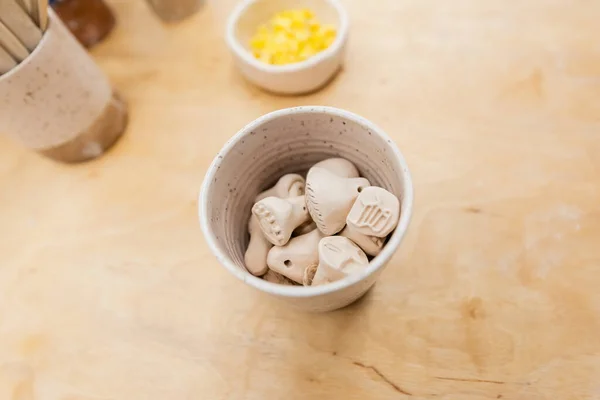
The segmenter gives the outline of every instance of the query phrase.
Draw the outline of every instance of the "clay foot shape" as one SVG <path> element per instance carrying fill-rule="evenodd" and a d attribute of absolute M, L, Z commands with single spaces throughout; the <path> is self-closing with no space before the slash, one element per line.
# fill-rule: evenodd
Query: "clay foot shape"
<path fill-rule="evenodd" d="M 268 197 L 260 201 L 253 206 L 252 212 L 259 220 L 261 229 L 266 239 L 276 246 L 283 246 L 288 242 L 293 232 L 296 228 L 309 220 L 310 216 L 307 209 L 304 196 L 299 196 L 287 199 L 282 199 L 275 197 Z"/>
<path fill-rule="evenodd" d="M 294 282 L 282 275 L 274 271 L 270 270 L 268 270 L 266 274 L 263 277 L 263 279 L 269 282 L 274 283 L 285 285 L 295 285 Z"/>

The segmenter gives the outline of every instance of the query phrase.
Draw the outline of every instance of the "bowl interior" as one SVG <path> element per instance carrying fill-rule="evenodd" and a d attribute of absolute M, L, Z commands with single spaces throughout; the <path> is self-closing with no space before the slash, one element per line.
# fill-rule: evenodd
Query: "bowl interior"
<path fill-rule="evenodd" d="M 234 32 L 234 36 L 238 43 L 245 49 L 249 51 L 249 42 L 259 26 L 266 23 L 275 13 L 288 9 L 302 9 L 306 8 L 312 10 L 318 20 L 322 24 L 330 24 L 339 28 L 341 22 L 338 12 L 331 2 L 327 0 L 254 0 L 242 9 L 235 24 Z"/>
<path fill-rule="evenodd" d="M 408 170 L 396 147 L 385 134 L 380 134 L 378 128 L 359 116 L 340 110 L 322 107 L 311 108 L 301 107 L 271 113 L 255 121 L 244 128 L 231 140 L 217 156 L 207 176 L 211 181 L 204 184 L 204 218 L 207 218 L 208 227 L 221 254 L 217 254 L 221 261 L 229 261 L 245 272 L 244 255 L 249 239 L 247 226 L 256 195 L 272 186 L 281 176 L 287 173 L 307 171 L 314 163 L 330 157 L 343 157 L 354 163 L 362 175 L 368 179 L 372 185 L 380 186 L 399 196 L 401 203 L 401 221 L 399 225 L 406 228 L 410 214 L 408 202 L 412 202 L 412 194 L 408 198 L 404 195 L 407 188 L 411 190 Z"/>

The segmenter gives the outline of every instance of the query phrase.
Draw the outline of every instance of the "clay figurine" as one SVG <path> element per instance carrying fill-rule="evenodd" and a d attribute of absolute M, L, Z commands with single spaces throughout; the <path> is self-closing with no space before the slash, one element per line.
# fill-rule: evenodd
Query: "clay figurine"
<path fill-rule="evenodd" d="M 316 229 L 311 232 L 304 235 L 293 238 L 284 247 L 273 246 L 267 255 L 267 262 L 269 269 L 281 274 L 295 282 L 299 283 L 303 283 L 304 272 L 306 268 L 317 265 L 319 260 L 318 251 L 319 242 L 324 236 Z"/>
<path fill-rule="evenodd" d="M 250 240 L 244 256 L 246 269 L 253 275 L 258 276 L 265 274 L 267 271 L 267 256 L 268 252 L 273 245 L 264 237 L 258 219 L 252 213 L 248 225 L 248 231 L 250 234 Z M 282 198 L 294 197 L 303 195 L 305 182 L 303 177 L 297 174 L 287 174 L 280 178 L 276 185 L 258 195 L 256 199 L 262 199 L 271 196 L 272 194 Z"/>
<path fill-rule="evenodd" d="M 253 275 L 260 276 L 266 273 L 268 268 L 266 261 L 267 255 L 270 249 L 273 245 L 265 238 L 260 227 L 260 223 L 256 217 L 252 214 L 248 224 L 248 231 L 250 234 L 250 240 L 244 256 L 245 265 L 247 270 Z"/>
<path fill-rule="evenodd" d="M 350 240 L 341 236 L 334 236 L 321 239 L 318 246 L 319 256 L 319 263 L 317 269 L 310 269 L 304 277 L 304 282 L 314 286 L 321 285 L 339 280 L 366 269 L 369 263 L 366 254 L 355 244 Z M 311 279 L 311 273 L 314 270 L 314 274 Z"/>
<path fill-rule="evenodd" d="M 357 231 L 349 225 L 345 225 L 347 226 L 341 231 L 339 235 L 347 238 L 351 240 L 361 248 L 367 255 L 374 256 L 378 255 L 383 247 L 386 238 L 380 238 L 378 237 L 365 235 Z"/>
<path fill-rule="evenodd" d="M 400 212 L 400 204 L 397 197 L 383 188 L 377 187 L 369 187 L 362 190 L 347 216 L 346 221 L 349 226 L 354 230 L 365 235 L 384 238 L 395 228 L 398 223 Z"/>
<path fill-rule="evenodd" d="M 359 194 L 363 189 L 367 188 L 370 184 L 368 180 L 364 178 L 342 178 L 325 169 L 317 167 L 312 167 L 309 171 L 306 183 L 306 202 L 310 215 L 315 222 L 319 230 L 326 235 L 333 235 L 342 230 L 346 223 L 346 217 Z"/>
<path fill-rule="evenodd" d="M 347 178 L 356 178 L 360 176 L 358 171 L 354 164 L 347 160 L 342 158 L 330 158 L 317 163 L 312 167 L 322 168 L 326 169 L 340 177 Z"/>
<path fill-rule="evenodd" d="M 268 197 L 257 202 L 252 208 L 252 212 L 259 220 L 261 229 L 266 238 L 273 244 L 277 246 L 283 246 L 288 242 L 293 232 L 297 227 L 310 220 L 304 196 L 299 196 L 286 199 L 282 199 L 275 197 Z"/>
<path fill-rule="evenodd" d="M 304 195 L 305 180 L 301 175 L 295 174 L 286 174 L 280 178 L 276 184 L 271 188 L 261 193 L 256 197 L 255 202 L 257 202 L 265 198 L 273 196 L 283 198 L 294 197 Z"/>

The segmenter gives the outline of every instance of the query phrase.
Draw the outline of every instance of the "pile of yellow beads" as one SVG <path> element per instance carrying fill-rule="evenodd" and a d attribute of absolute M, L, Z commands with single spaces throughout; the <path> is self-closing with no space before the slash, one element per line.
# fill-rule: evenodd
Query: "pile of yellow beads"
<path fill-rule="evenodd" d="M 336 28 L 330 25 L 321 25 L 310 10 L 285 10 L 274 15 L 268 23 L 259 27 L 256 33 L 250 42 L 251 50 L 256 58 L 266 63 L 274 65 L 283 65 L 303 61 L 329 47 L 333 42 L 336 36 Z"/>

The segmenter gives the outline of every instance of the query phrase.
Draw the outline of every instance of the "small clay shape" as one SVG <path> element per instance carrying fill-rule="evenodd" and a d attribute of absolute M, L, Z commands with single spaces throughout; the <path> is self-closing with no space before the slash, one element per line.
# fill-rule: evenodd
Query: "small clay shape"
<path fill-rule="evenodd" d="M 264 237 L 257 217 L 252 214 L 248 224 L 248 231 L 250 234 L 250 241 L 246 250 L 245 257 L 245 265 L 247 270 L 253 275 L 258 276 L 265 274 L 267 271 L 267 256 L 268 252 L 273 245 Z M 304 188 L 305 182 L 303 177 L 297 174 L 288 174 L 281 177 L 275 186 L 263 192 L 256 197 L 261 199 L 268 197 L 273 193 L 277 196 L 283 198 L 287 198 L 291 196 L 299 196 L 304 194 Z"/>
<path fill-rule="evenodd" d="M 324 236 L 316 229 L 306 234 L 293 238 L 284 246 L 280 247 L 276 246 L 271 248 L 267 257 L 267 262 L 269 269 L 281 274 L 295 282 L 299 283 L 303 283 L 305 269 L 311 267 L 316 267 L 319 261 L 318 248 L 319 242 Z"/>
<path fill-rule="evenodd" d="M 397 197 L 388 191 L 380 187 L 369 187 L 362 190 L 347 216 L 347 224 L 354 230 L 365 235 L 385 238 L 395 228 L 398 223 L 400 212 L 400 203 Z"/>
<path fill-rule="evenodd" d="M 265 198 L 273 196 L 281 198 L 295 197 L 304 195 L 305 181 L 301 175 L 297 174 L 286 174 L 280 178 L 276 184 L 271 188 L 261 193 L 256 197 L 255 202 L 257 202 Z"/>
<path fill-rule="evenodd" d="M 312 167 L 309 171 L 306 183 L 306 202 L 310 215 L 315 222 L 319 230 L 326 235 L 334 235 L 343 229 L 346 223 L 346 218 L 356 199 L 361 191 L 370 185 L 369 181 L 364 178 L 342 178 L 325 169 L 318 167 Z"/>
<path fill-rule="evenodd" d="M 246 269 L 253 275 L 260 276 L 266 273 L 268 269 L 266 259 L 267 261 L 267 254 L 273 245 L 265 238 L 262 232 L 258 218 L 252 214 L 248 224 L 248 230 L 250 234 L 250 240 L 244 257 Z"/>
<path fill-rule="evenodd" d="M 321 239 L 318 246 L 319 256 L 319 263 L 312 277 L 310 276 L 313 269 L 309 270 L 304 278 L 304 282 L 314 286 L 321 285 L 343 279 L 347 276 L 357 273 L 366 269 L 369 263 L 366 254 L 353 242 L 349 239 L 341 236 L 333 236 Z"/>
<path fill-rule="evenodd" d="M 314 167 L 326 169 L 340 177 L 347 178 L 356 178 L 360 176 L 358 171 L 354 164 L 347 160 L 342 158 L 330 158 L 319 162 L 312 166 Z"/>
<path fill-rule="evenodd" d="M 289 279 L 282 275 L 274 271 L 270 270 L 267 271 L 267 272 L 262 278 L 267 281 L 273 283 L 285 285 L 295 285 L 295 283 Z"/>
<path fill-rule="evenodd" d="M 351 240 L 361 248 L 367 255 L 374 256 L 378 255 L 383 247 L 386 238 L 380 238 L 378 237 L 365 235 L 357 231 L 349 225 L 345 225 L 347 226 L 341 231 L 339 235 L 347 238 Z"/>
<path fill-rule="evenodd" d="M 285 199 L 274 197 L 268 197 L 257 202 L 252 208 L 252 212 L 259 220 L 261 229 L 265 237 L 273 244 L 277 246 L 283 246 L 288 242 L 294 230 L 311 218 L 307 209 L 304 196 L 298 196 Z"/>

